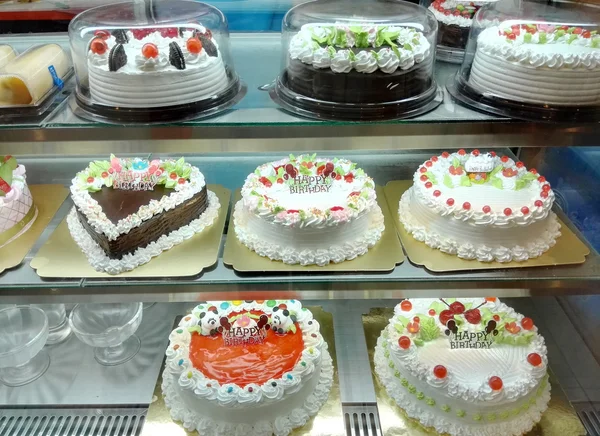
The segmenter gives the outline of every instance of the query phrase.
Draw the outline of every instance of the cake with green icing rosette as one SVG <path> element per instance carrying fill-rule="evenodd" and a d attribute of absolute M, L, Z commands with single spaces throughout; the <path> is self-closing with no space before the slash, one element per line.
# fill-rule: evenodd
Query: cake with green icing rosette
<path fill-rule="evenodd" d="M 67 218 L 70 233 L 83 252 L 94 269 L 112 274 L 128 271 L 148 262 L 154 257 L 203 231 L 212 224 L 218 215 L 220 204 L 217 196 L 207 189 L 203 173 L 182 158 L 178 160 L 163 159 L 118 158 L 112 155 L 110 160 L 93 162 L 73 179 L 70 190 L 74 206 Z"/>
<path fill-rule="evenodd" d="M 315 155 L 304 155 L 296 157 L 292 155 L 288 158 L 260 165 L 253 173 L 248 176 L 241 191 L 242 199 L 235 205 L 234 218 L 236 236 L 242 243 L 259 255 L 288 264 L 317 265 L 321 266 L 353 259 L 364 254 L 378 242 L 384 230 L 384 218 L 377 199 L 374 181 L 352 162 L 345 159 L 320 158 Z"/>
<path fill-rule="evenodd" d="M 406 299 L 395 307 L 394 314 L 378 339 L 374 354 L 375 372 L 388 394 L 409 417 L 417 420 L 425 427 L 438 433 L 460 436 L 519 436 L 527 433 L 539 422 L 550 401 L 547 351 L 544 340 L 531 318 L 525 317 L 497 299 L 491 298 L 435 299 Z"/>
<path fill-rule="evenodd" d="M 433 52 L 430 43 L 423 33 L 415 27 L 399 25 L 355 24 L 334 23 L 330 24 L 305 24 L 297 34 L 292 37 L 289 47 L 289 64 L 285 73 L 286 83 L 291 90 L 304 96 L 323 101 L 343 103 L 377 103 L 398 101 L 423 94 L 432 87 Z"/>
<path fill-rule="evenodd" d="M 482 31 L 477 38 L 477 47 L 469 78 L 469 84 L 475 89 L 483 94 L 508 100 L 539 105 L 563 106 L 598 106 L 600 102 L 600 36 L 596 30 L 572 26 L 562 26 L 534 23 L 527 24 L 506 22 L 498 26 L 492 26 Z"/>
<path fill-rule="evenodd" d="M 402 195 L 399 206 L 399 218 L 406 231 L 416 239 L 435 249 L 465 259 L 486 262 L 520 262 L 540 256 L 552 247 L 560 235 L 560 225 L 556 216 L 551 210 L 555 197 L 549 182 L 533 168 L 527 169 L 523 163 L 506 156 L 500 156 L 493 152 L 466 151 L 462 149 L 454 153 L 444 152 L 440 155 L 433 156 L 417 169 L 413 178 L 413 186 Z"/>

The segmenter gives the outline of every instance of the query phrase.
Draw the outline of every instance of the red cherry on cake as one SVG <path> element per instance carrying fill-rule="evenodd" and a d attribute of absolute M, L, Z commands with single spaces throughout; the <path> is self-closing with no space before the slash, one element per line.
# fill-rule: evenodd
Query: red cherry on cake
<path fill-rule="evenodd" d="M 412 303 L 408 300 L 403 300 L 400 305 L 402 311 L 408 311 L 412 310 Z"/>
<path fill-rule="evenodd" d="M 108 175 L 108 172 L 104 171 L 103 173 L 102 171 L 101 177 L 104 178 L 108 177 L 109 173 Z"/>
<path fill-rule="evenodd" d="M 95 177 L 91 177 L 91 176 L 87 178 L 87 182 L 89 183 L 93 183 L 95 179 L 93 178 Z"/>
<path fill-rule="evenodd" d="M 503 383 L 501 378 L 496 376 L 493 376 L 489 379 L 488 383 L 492 390 L 497 391 L 501 390 L 503 386 Z"/>
<path fill-rule="evenodd" d="M 543 183 L 546 181 L 545 177 L 543 176 L 541 176 L 537 178 L 538 182 Z"/>
<path fill-rule="evenodd" d="M 500 316 L 496 314 L 494 314 L 492 318 L 495 320 L 493 321 L 499 322 L 500 320 Z"/>
<path fill-rule="evenodd" d="M 445 378 L 447 375 L 447 370 L 445 366 L 441 365 L 436 365 L 433 370 L 434 375 L 438 378 L 441 379 Z"/>
<path fill-rule="evenodd" d="M 470 210 L 471 208 L 471 204 L 469 202 L 465 202 L 464 204 L 463 202 L 463 209 L 466 210 Z"/>
<path fill-rule="evenodd" d="M 508 162 L 509 158 L 509 157 L 505 155 L 501 157 L 501 161 L 504 163 Z"/>
<path fill-rule="evenodd" d="M 436 311 L 433 309 L 429 309 L 428 313 L 430 316 L 434 316 L 436 315 Z"/>
<path fill-rule="evenodd" d="M 176 173 L 175 172 L 171 172 L 169 175 L 169 177 L 173 180 L 177 179 L 178 177 Z"/>
<path fill-rule="evenodd" d="M 94 36 L 101 38 L 104 40 L 105 40 L 109 39 L 111 35 L 110 32 L 109 32 L 105 30 L 97 30 L 94 32 Z"/>
<path fill-rule="evenodd" d="M 464 156 L 466 153 L 464 149 L 459 149 L 458 152 L 459 155 Z"/>
<path fill-rule="evenodd" d="M 439 320 L 441 324 L 446 325 L 449 320 L 454 319 L 454 314 L 451 310 L 447 309 L 440 312 L 439 316 Z"/>
<path fill-rule="evenodd" d="M 433 190 L 433 194 L 435 197 L 439 197 L 441 194 L 441 192 L 439 190 L 435 190 L 434 192 Z"/>
<path fill-rule="evenodd" d="M 529 214 L 530 212 L 529 208 L 527 206 L 523 206 L 521 209 L 521 212 L 525 215 Z"/>
<path fill-rule="evenodd" d="M 542 364 L 542 360 L 541 356 L 537 353 L 531 353 L 527 356 L 527 360 L 531 365 L 536 367 L 541 365 Z"/>
<path fill-rule="evenodd" d="M 198 54 L 200 53 L 202 49 L 202 45 L 201 41 L 197 38 L 193 37 L 194 38 L 189 38 L 186 43 L 186 47 L 188 51 L 189 52 L 193 54 Z"/>
<path fill-rule="evenodd" d="M 471 324 L 479 324 L 481 320 L 481 314 L 479 310 L 479 309 L 474 308 L 474 309 L 467 310 L 464 314 L 465 319 Z"/>
<path fill-rule="evenodd" d="M 452 206 L 454 203 L 454 199 L 452 198 L 448 198 L 446 202 L 448 206 Z"/>
<path fill-rule="evenodd" d="M 285 181 L 281 178 L 278 178 L 277 181 L 278 184 L 283 184 L 284 182 Z"/>
<path fill-rule="evenodd" d="M 590 39 L 592 35 L 590 31 L 586 30 L 587 31 L 583 31 L 581 35 L 583 36 L 581 37 L 588 39 L 589 37 Z"/>
<path fill-rule="evenodd" d="M 490 154 L 492 157 L 496 157 L 497 156 L 496 152 L 492 151 L 491 150 Z"/>
<path fill-rule="evenodd" d="M 521 168 L 524 167 L 524 163 L 520 161 L 517 161 L 519 162 L 515 162 L 517 163 L 515 164 L 517 168 Z"/>
<path fill-rule="evenodd" d="M 511 208 L 505 208 L 504 211 L 503 211 L 506 216 L 510 216 L 512 213 L 512 212 Z"/>
<path fill-rule="evenodd" d="M 485 301 L 488 302 L 492 302 L 492 303 L 497 301 L 497 297 L 485 297 Z"/>
<path fill-rule="evenodd" d="M 540 197 L 542 198 L 546 198 L 548 197 L 548 193 L 547 191 L 543 191 L 540 193 Z"/>
<path fill-rule="evenodd" d="M 413 321 L 416 323 L 419 323 L 420 322 L 420 318 L 418 316 L 414 316 L 416 317 L 413 317 Z"/>
<path fill-rule="evenodd" d="M 409 337 L 405 336 L 401 336 L 398 341 L 400 349 L 405 349 L 405 350 L 409 348 L 411 344 L 411 341 Z"/>
<path fill-rule="evenodd" d="M 573 34 L 577 34 L 578 35 L 583 33 L 583 29 L 581 27 L 577 27 L 573 30 Z"/>
<path fill-rule="evenodd" d="M 424 174 L 420 176 L 420 180 L 424 182 L 426 182 L 428 179 L 428 177 Z"/>
<path fill-rule="evenodd" d="M 535 206 L 538 207 L 543 207 L 543 202 L 540 200 L 536 200 L 534 203 Z"/>
<path fill-rule="evenodd" d="M 293 165 L 288 163 L 288 164 L 285 165 L 285 172 L 288 174 L 293 174 L 291 173 L 295 170 Z M 325 166 L 322 166 L 322 168 L 325 168 Z"/>
<path fill-rule="evenodd" d="M 158 48 L 155 44 L 151 43 L 147 43 L 143 45 L 142 50 L 142 55 L 146 58 L 148 59 L 157 57 L 159 52 Z"/>
<path fill-rule="evenodd" d="M 487 205 L 483 207 L 482 210 L 485 213 L 490 213 L 491 211 L 491 207 Z"/>
<path fill-rule="evenodd" d="M 451 311 L 455 314 L 461 314 L 465 312 L 465 305 L 460 302 L 456 301 L 449 305 Z"/>
<path fill-rule="evenodd" d="M 546 192 L 548 192 L 552 189 L 551 188 L 550 184 L 545 184 L 544 186 L 543 184 L 542 190 Z"/>
<path fill-rule="evenodd" d="M 178 180 L 179 185 L 180 184 L 184 184 L 186 181 L 186 179 L 182 177 L 181 176 Z"/>
<path fill-rule="evenodd" d="M 433 165 L 431 161 L 426 161 L 425 164 L 426 167 L 432 167 L 432 165 Z"/>
<path fill-rule="evenodd" d="M 105 54 L 108 49 L 108 47 L 106 43 L 103 38 L 97 37 L 91 41 L 90 45 L 90 49 L 94 54 L 101 55 Z"/>
<path fill-rule="evenodd" d="M 329 172 L 333 172 L 334 168 L 334 164 L 331 162 L 327 162 L 325 166 L 326 170 Z"/>
<path fill-rule="evenodd" d="M 532 168 L 528 171 L 533 174 L 537 174 L 538 173 L 536 169 L 534 168 Z"/>
<path fill-rule="evenodd" d="M 443 158 L 447 158 L 449 157 L 449 153 L 445 151 L 444 152 L 443 151 L 441 155 Z"/>
<path fill-rule="evenodd" d="M 430 160 L 433 162 L 437 162 L 438 161 L 438 157 L 436 156 L 432 156 Z"/>
<path fill-rule="evenodd" d="M 433 186 L 431 182 L 427 181 L 429 182 L 426 182 L 424 186 L 429 189 L 430 188 Z"/>
<path fill-rule="evenodd" d="M 534 324 L 532 319 L 528 317 L 524 317 L 521 321 L 521 326 L 526 330 L 531 330 L 534 328 Z"/>
<path fill-rule="evenodd" d="M 474 156 L 478 156 L 480 155 L 480 151 L 477 149 L 474 150 L 470 153 Z"/>
<path fill-rule="evenodd" d="M 423 173 L 427 172 L 427 169 L 424 167 L 420 167 L 419 170 L 422 174 Z"/>

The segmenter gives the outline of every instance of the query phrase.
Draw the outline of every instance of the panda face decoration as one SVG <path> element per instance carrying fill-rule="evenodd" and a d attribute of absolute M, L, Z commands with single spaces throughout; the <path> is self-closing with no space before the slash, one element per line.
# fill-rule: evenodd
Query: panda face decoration
<path fill-rule="evenodd" d="M 296 328 L 295 329 L 296 316 L 290 313 L 290 311 L 286 309 L 281 309 L 277 306 L 273 308 L 273 312 L 271 316 L 271 320 L 270 324 L 273 331 L 280 334 L 284 334 L 291 330 L 291 331 L 295 332 Z"/>
<path fill-rule="evenodd" d="M 217 334 L 221 326 L 220 322 L 220 318 L 216 309 L 212 311 L 202 312 L 198 315 L 200 319 L 198 323 L 201 329 L 201 334 L 204 336 L 213 336 Z"/>

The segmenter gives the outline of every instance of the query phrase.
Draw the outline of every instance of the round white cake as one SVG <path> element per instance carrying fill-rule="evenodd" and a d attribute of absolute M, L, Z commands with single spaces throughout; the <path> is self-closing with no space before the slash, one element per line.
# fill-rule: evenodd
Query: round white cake
<path fill-rule="evenodd" d="M 482 93 L 510 100 L 535 104 L 564 106 L 595 105 L 600 104 L 600 38 L 595 31 L 574 27 L 537 24 L 517 25 L 504 24 L 485 29 L 477 38 L 477 47 L 469 78 L 469 84 Z"/>
<path fill-rule="evenodd" d="M 555 214 L 551 210 L 555 197 L 549 183 L 534 169 L 527 170 L 522 162 L 516 162 L 508 156 L 498 156 L 495 152 L 484 153 L 474 150 L 469 153 L 462 149 L 452 154 L 445 152 L 426 161 L 414 174 L 414 185 L 402 195 L 399 206 L 399 217 L 407 232 L 415 238 L 431 247 L 465 259 L 474 259 L 484 262 L 496 261 L 500 262 L 523 261 L 540 256 L 554 245 L 560 234 L 560 225 Z"/>
<path fill-rule="evenodd" d="M 384 229 L 383 214 L 378 204 L 373 180 L 353 163 L 344 159 L 318 158 L 314 155 L 304 155 L 280 160 L 259 166 L 255 172 L 249 175 L 242 189 L 242 199 L 235 205 L 234 218 L 236 235 L 243 244 L 260 255 L 289 264 L 316 265 L 321 266 L 353 259 L 366 253 L 380 239 Z"/>
<path fill-rule="evenodd" d="M 228 87 L 229 83 L 225 67 L 216 42 L 208 32 L 203 36 L 204 46 L 195 42 L 197 33 L 189 30 L 166 30 L 169 32 L 147 31 L 140 34 L 141 30 L 122 32 L 119 36 L 119 42 L 114 35 L 102 34 L 92 40 L 88 54 L 89 88 L 93 102 L 109 106 L 147 108 L 178 105 L 206 100 L 218 95 Z M 196 49 L 192 52 L 187 46 L 191 39 Z M 202 27 L 201 32 L 208 31 Z M 105 46 L 99 41 L 104 40 Z"/>
<path fill-rule="evenodd" d="M 190 315 L 185 317 L 169 337 L 162 388 L 166 403 L 174 420 L 181 421 L 187 430 L 197 430 L 202 436 L 228 436 L 235 435 L 258 436 L 286 436 L 295 428 L 303 426 L 326 403 L 333 381 L 333 367 L 326 343 L 320 333 L 318 320 L 296 300 L 206 302 L 197 306 Z"/>
<path fill-rule="evenodd" d="M 15 240 L 29 229 L 35 221 L 38 215 L 38 211 L 33 202 L 32 196 L 26 181 L 26 170 L 24 166 L 17 163 L 14 157 L 10 156 L 0 156 L 0 248 Z"/>
<path fill-rule="evenodd" d="M 550 388 L 547 371 L 547 350 L 542 337 L 531 319 L 519 314 L 495 298 L 466 298 L 457 300 L 415 299 L 405 300 L 395 308 L 394 315 L 378 340 L 374 357 L 377 376 L 389 395 L 407 415 L 439 433 L 464 436 L 520 436 L 530 431 L 541 418 L 550 398 Z"/>

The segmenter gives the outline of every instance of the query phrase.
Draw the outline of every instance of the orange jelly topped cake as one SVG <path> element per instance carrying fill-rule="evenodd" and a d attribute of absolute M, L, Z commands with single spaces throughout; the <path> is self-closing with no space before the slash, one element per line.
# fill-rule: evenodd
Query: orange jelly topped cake
<path fill-rule="evenodd" d="M 183 318 L 178 327 L 171 333 L 162 385 L 166 403 L 174 419 L 182 422 L 187 429 L 196 430 L 203 435 L 230 435 L 235 434 L 260 435 L 287 435 L 295 428 L 303 426 L 309 418 L 317 413 L 328 397 L 333 378 L 333 366 L 318 321 L 314 319 L 312 313 L 297 300 L 210 301 L 199 305 L 190 314 Z"/>

